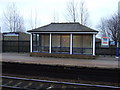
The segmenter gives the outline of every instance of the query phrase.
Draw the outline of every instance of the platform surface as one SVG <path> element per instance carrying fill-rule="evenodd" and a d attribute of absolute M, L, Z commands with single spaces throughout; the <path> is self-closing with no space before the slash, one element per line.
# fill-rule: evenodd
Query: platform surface
<path fill-rule="evenodd" d="M 16 62 L 23 63 L 38 64 L 43 64 L 54 65 L 58 65 L 73 66 L 88 67 L 92 67 L 107 68 L 120 68 L 119 62 L 120 64 L 120 58 L 116 59 L 118 58 L 115 58 L 115 56 L 100 56 L 95 59 L 80 59 L 64 58 L 58 58 L 42 57 L 30 57 L 30 54 L 28 53 L 2 53 L 2 58 L 0 58 L 0 61 L 3 62 Z"/>

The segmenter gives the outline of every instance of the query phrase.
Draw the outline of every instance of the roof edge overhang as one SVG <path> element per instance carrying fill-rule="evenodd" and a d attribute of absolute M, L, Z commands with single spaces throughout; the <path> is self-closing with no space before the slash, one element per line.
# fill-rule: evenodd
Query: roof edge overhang
<path fill-rule="evenodd" d="M 62 34 L 71 34 L 69 33 L 76 34 L 97 34 L 99 32 L 95 31 L 97 32 L 28 32 L 31 33 L 36 33 L 34 34 L 39 33 L 37 34 L 44 33 L 49 33 L 47 34 L 51 33 Z"/>

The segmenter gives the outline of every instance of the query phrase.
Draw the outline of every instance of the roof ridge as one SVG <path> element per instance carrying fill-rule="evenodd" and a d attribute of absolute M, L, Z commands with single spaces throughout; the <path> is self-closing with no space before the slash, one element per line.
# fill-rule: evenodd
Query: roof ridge
<path fill-rule="evenodd" d="M 59 22 L 61 23 L 57 22 L 53 22 L 50 24 L 81 24 L 78 22 Z"/>

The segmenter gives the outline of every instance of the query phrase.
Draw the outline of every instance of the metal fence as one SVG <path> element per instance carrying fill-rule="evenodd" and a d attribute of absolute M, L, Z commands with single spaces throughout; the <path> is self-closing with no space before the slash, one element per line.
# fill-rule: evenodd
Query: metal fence
<path fill-rule="evenodd" d="M 3 40 L 2 43 L 2 51 L 5 52 L 30 52 L 30 41 L 20 41 L 16 40 L 16 41 L 7 40 Z"/>
<path fill-rule="evenodd" d="M 15 40 L 17 41 L 13 40 L 15 41 L 7 40 L 3 40 L 2 43 L 2 51 L 5 52 L 30 52 L 30 41 L 21 41 Z M 96 55 L 115 55 L 116 53 L 116 45 L 114 46 L 105 47 L 101 47 L 101 43 L 100 42 L 96 42 Z M 120 46 L 119 48 L 119 55 L 120 53 Z"/>
<path fill-rule="evenodd" d="M 116 46 L 117 48 L 116 44 L 114 45 L 109 45 L 109 47 L 101 47 L 101 42 L 96 42 L 96 55 L 116 55 Z M 119 55 L 120 53 L 120 44 L 119 46 Z M 119 41 L 119 43 L 120 43 L 120 42 Z"/>

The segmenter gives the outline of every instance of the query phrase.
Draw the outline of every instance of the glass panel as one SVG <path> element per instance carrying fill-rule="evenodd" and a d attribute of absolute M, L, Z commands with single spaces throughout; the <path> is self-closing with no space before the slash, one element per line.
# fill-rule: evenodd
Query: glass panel
<path fill-rule="evenodd" d="M 42 46 L 47 46 L 48 48 L 49 44 L 49 35 L 41 35 L 42 41 Z"/>
<path fill-rule="evenodd" d="M 82 41 L 81 43 L 82 36 L 80 35 L 73 35 L 73 47 L 82 47 Z"/>
<path fill-rule="evenodd" d="M 38 52 L 39 50 L 39 34 L 33 34 L 33 52 Z"/>
<path fill-rule="evenodd" d="M 41 47 L 40 47 L 42 52 L 49 52 L 49 34 L 43 34 L 45 35 L 41 35 Z"/>
<path fill-rule="evenodd" d="M 36 44 L 36 34 L 33 34 L 33 52 L 36 51 L 37 51 Z"/>
<path fill-rule="evenodd" d="M 73 35 L 73 53 L 74 53 L 78 54 L 76 53 L 81 54 L 92 54 L 92 35 L 85 35 L 81 34 L 83 35 L 77 34 L 75 35 Z"/>
<path fill-rule="evenodd" d="M 60 47 L 60 35 L 52 35 L 52 47 Z"/>
<path fill-rule="evenodd" d="M 76 34 L 77 35 L 73 35 L 73 53 L 78 53 L 78 54 L 82 53 L 82 35 Z"/>
<path fill-rule="evenodd" d="M 55 53 L 69 53 L 70 51 L 70 35 L 68 34 L 52 34 L 52 52 Z"/>
<path fill-rule="evenodd" d="M 36 41 L 36 34 L 33 34 L 33 46 L 37 45 L 36 44 L 35 39 Z"/>
<path fill-rule="evenodd" d="M 69 53 L 70 51 L 70 35 L 61 35 L 61 52 L 64 53 Z"/>
<path fill-rule="evenodd" d="M 70 35 L 61 35 L 61 43 L 62 47 L 70 47 Z"/>
<path fill-rule="evenodd" d="M 60 52 L 60 35 L 56 34 L 52 34 L 52 51 L 53 53 L 57 53 Z"/>
<path fill-rule="evenodd" d="M 83 48 L 92 48 L 92 35 L 83 35 Z"/>
<path fill-rule="evenodd" d="M 83 35 L 83 42 L 84 54 L 92 54 L 92 35 Z"/>

